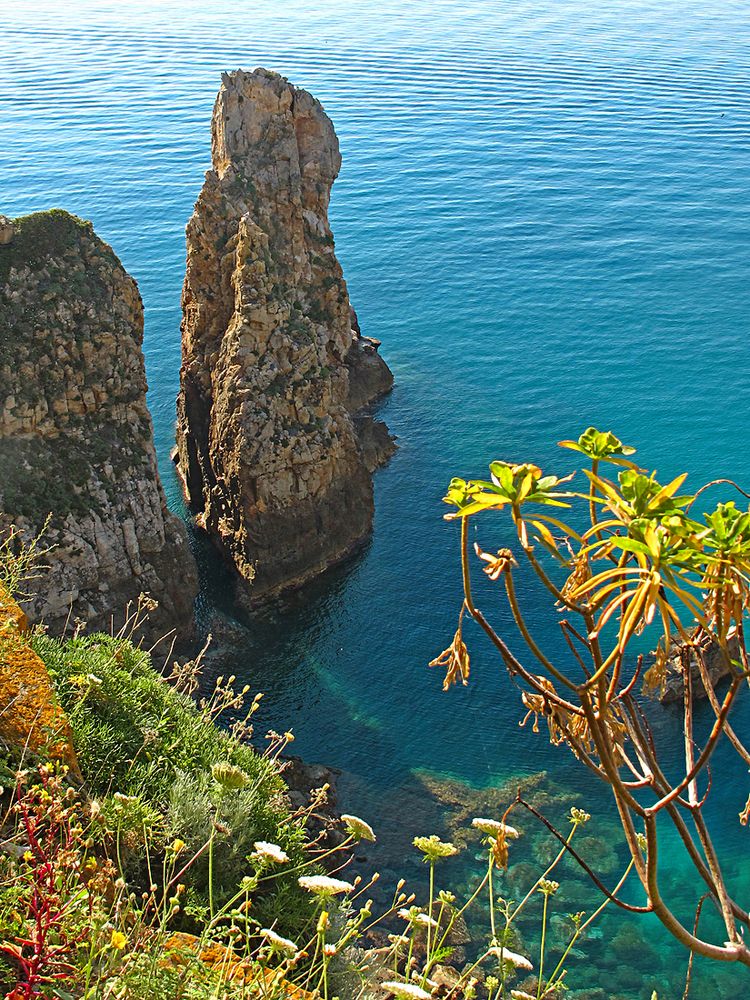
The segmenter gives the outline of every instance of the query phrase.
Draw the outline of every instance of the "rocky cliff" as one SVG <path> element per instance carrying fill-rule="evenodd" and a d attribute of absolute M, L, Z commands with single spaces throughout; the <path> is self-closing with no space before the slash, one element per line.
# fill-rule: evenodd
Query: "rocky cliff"
<path fill-rule="evenodd" d="M 27 609 L 33 620 L 45 620 L 55 632 L 78 616 L 92 628 L 109 629 L 112 619 L 119 628 L 127 604 L 146 591 L 159 603 L 147 630 L 148 637 L 191 627 L 197 576 L 184 525 L 168 511 L 157 470 L 142 351 L 143 309 L 136 283 L 125 271 L 113 251 L 94 234 L 92 226 L 60 210 L 0 222 L 0 488 L 0 529 L 14 524 L 31 536 L 53 515 L 43 541 L 53 548 L 45 560 L 50 568 Z"/>
<path fill-rule="evenodd" d="M 336 254 L 327 213 L 331 187 L 342 163 L 334 128 L 319 102 L 278 75 L 262 70 L 224 74 L 212 121 L 212 170 L 208 172 L 187 229 L 187 268 L 183 294 L 183 358 L 178 414 L 179 463 L 191 504 L 203 526 L 248 584 L 253 599 L 306 581 L 346 556 L 370 535 L 373 513 L 372 469 L 394 449 L 391 437 L 363 409 L 390 389 L 393 377 L 377 352 L 378 344 L 361 336 Z"/>

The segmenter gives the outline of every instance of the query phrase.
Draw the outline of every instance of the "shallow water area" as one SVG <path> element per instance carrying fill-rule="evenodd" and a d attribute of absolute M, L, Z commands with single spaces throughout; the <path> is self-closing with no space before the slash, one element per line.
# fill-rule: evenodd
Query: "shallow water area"
<path fill-rule="evenodd" d="M 460 596 L 457 525 L 442 522 L 440 496 L 451 475 L 481 475 L 490 459 L 533 460 L 549 471 L 569 472 L 572 457 L 554 445 L 592 423 L 612 429 L 665 477 L 687 470 L 697 484 L 719 474 L 750 484 L 748 344 L 750 340 L 750 91 L 750 10 L 745 2 L 622 0 L 606 6 L 591 0 L 311 2 L 260 0 L 252 5 L 82 0 L 68 6 L 30 0 L 3 8 L 0 61 L 0 211 L 12 216 L 57 205 L 91 220 L 139 282 L 146 309 L 147 370 L 161 470 L 172 506 L 182 506 L 170 459 L 179 364 L 179 298 L 184 266 L 184 227 L 210 161 L 210 113 L 222 70 L 261 65 L 277 70 L 322 99 L 340 138 L 344 165 L 330 205 L 337 250 L 364 333 L 379 338 L 397 385 L 380 412 L 399 439 L 400 451 L 376 477 L 376 524 L 372 542 L 358 558 L 300 593 L 253 616 L 249 635 L 221 648 L 234 674 L 266 693 L 262 723 L 296 732 L 296 752 L 342 769 L 341 796 L 348 809 L 369 818 L 381 837 L 371 859 L 399 875 L 412 836 L 450 828 L 451 809 L 424 788 L 423 772 L 454 778 L 477 790 L 543 772 L 598 818 L 605 808 L 574 760 L 519 723 L 519 697 L 476 630 L 466 630 L 473 656 L 471 684 L 443 694 L 440 674 L 425 665 L 451 640 Z M 600 938 L 582 946 L 581 985 L 592 986 L 592 967 L 610 996 L 681 996 L 686 955 L 652 925 L 608 915 Z M 737 879 L 750 888 L 746 831 L 736 820 L 746 796 L 744 771 L 732 763 L 738 781 L 715 796 L 713 816 Z M 694 997 L 742 996 L 750 979 L 746 971 L 695 966 Z M 229 581 L 202 547 L 203 613 L 230 606 Z M 555 656 L 565 651 L 547 627 L 549 608 L 535 587 L 522 585 L 521 600 Z M 506 524 L 500 519 L 480 529 L 487 549 L 508 543 Z M 669 744 L 678 728 L 674 712 L 658 710 L 659 737 Z M 502 626 L 510 625 L 501 601 L 486 587 L 482 599 Z M 667 876 L 691 894 L 676 851 Z M 476 862 L 468 849 L 452 869 L 461 881 Z M 737 710 L 737 726 L 749 716 L 747 697 Z"/>

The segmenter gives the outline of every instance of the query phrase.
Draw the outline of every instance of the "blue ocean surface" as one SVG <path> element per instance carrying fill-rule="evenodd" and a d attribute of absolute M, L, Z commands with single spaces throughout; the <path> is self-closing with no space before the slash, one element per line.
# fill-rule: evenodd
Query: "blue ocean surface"
<path fill-rule="evenodd" d="M 11 0 L 0 9 L 0 211 L 12 216 L 58 206 L 91 220 L 138 281 L 145 304 L 147 372 L 161 471 L 172 507 L 183 508 L 171 461 L 180 354 L 180 294 L 185 262 L 184 228 L 210 161 L 210 116 L 222 70 L 263 66 L 278 71 L 322 100 L 339 134 L 344 164 L 330 204 L 336 247 L 364 333 L 379 338 L 397 385 L 380 412 L 400 441 L 398 453 L 376 477 L 376 522 L 372 542 L 360 558 L 251 620 L 251 634 L 225 650 L 223 666 L 266 695 L 260 728 L 293 729 L 299 754 L 343 769 L 340 794 L 347 809 L 368 816 L 382 837 L 372 857 L 398 874 L 404 847 L 433 816 L 424 776 L 455 778 L 477 789 L 545 770 L 552 785 L 572 789 L 595 816 L 606 807 L 572 756 L 526 726 L 518 692 L 475 627 L 465 631 L 473 655 L 471 684 L 442 693 L 440 672 L 426 667 L 453 635 L 459 607 L 458 527 L 443 521 L 442 490 L 452 475 L 482 475 L 491 459 L 531 460 L 551 472 L 570 472 L 573 457 L 555 445 L 591 424 L 612 429 L 666 478 L 686 470 L 695 484 L 720 475 L 750 485 L 750 196 L 750 8 L 745 0 L 390 0 L 235 3 Z M 607 945 L 624 923 L 610 917 L 593 960 L 618 971 L 599 974 L 606 996 L 680 997 L 688 956 L 646 919 L 627 918 L 652 941 L 612 955 Z M 729 755 L 718 762 L 734 779 L 714 792 L 713 820 L 735 885 L 750 893 L 747 831 L 736 820 L 747 794 L 746 773 Z M 750 975 L 697 962 L 693 997 L 745 996 Z M 521 576 L 520 599 L 551 654 L 564 655 L 545 596 Z M 228 579 L 199 544 L 204 585 L 200 612 L 231 611 Z M 679 717 L 670 709 L 653 712 L 659 738 L 679 757 Z M 477 538 L 491 550 L 512 540 L 501 517 L 479 526 Z M 499 593 L 481 588 L 483 608 L 509 636 L 513 631 Z M 678 884 L 683 872 L 678 851 L 666 852 L 665 871 Z M 748 722 L 747 698 L 737 711 L 737 726 Z"/>

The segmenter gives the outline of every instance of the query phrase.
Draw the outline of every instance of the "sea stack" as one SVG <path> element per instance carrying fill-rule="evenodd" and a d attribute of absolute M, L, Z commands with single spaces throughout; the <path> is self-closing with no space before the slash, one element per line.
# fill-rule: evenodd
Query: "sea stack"
<path fill-rule="evenodd" d="M 183 297 L 181 388 L 178 403 L 178 456 L 188 498 L 200 524 L 247 584 L 243 591 L 254 601 L 300 585 L 349 555 L 370 536 L 373 517 L 372 470 L 394 450 L 385 426 L 373 421 L 366 408 L 391 389 L 392 375 L 378 353 L 378 343 L 362 336 L 347 291 L 328 220 L 330 191 L 341 165 L 337 136 L 319 101 L 275 73 L 262 70 L 224 74 L 212 119 L 212 163 L 187 228 L 187 266 Z"/>
<path fill-rule="evenodd" d="M 0 219 L 0 535 L 14 525 L 24 538 L 33 538 L 50 518 L 40 545 L 51 548 L 41 562 L 47 566 L 25 608 L 32 621 L 43 621 L 56 633 L 82 619 L 90 630 L 121 628 L 129 601 L 132 610 L 143 592 L 160 603 L 138 636 L 152 640 L 175 628 L 182 639 L 191 633 L 198 576 L 183 523 L 168 511 L 157 469 L 142 350 L 143 308 L 136 282 L 127 274 L 112 249 L 96 236 L 90 224 L 56 209 L 13 220 Z"/>

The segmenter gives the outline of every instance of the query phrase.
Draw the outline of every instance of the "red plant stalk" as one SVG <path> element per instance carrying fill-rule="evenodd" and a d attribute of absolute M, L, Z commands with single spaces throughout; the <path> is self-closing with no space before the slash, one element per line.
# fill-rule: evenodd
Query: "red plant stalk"
<path fill-rule="evenodd" d="M 17 968 L 17 982 L 4 1000 L 31 1000 L 41 995 L 41 987 L 59 981 L 71 981 L 76 975 L 75 965 L 70 961 L 88 936 L 89 929 L 86 925 L 74 935 L 66 932 L 64 923 L 74 901 L 64 900 L 63 893 L 72 876 L 80 877 L 80 853 L 71 823 L 71 810 L 64 807 L 60 797 L 64 794 L 59 779 L 51 780 L 47 770 L 41 768 L 42 790 L 33 789 L 23 794 L 17 788 L 18 804 L 28 848 L 25 858 L 29 864 L 29 870 L 21 876 L 30 893 L 25 903 L 27 925 L 32 928 L 28 936 L 17 936 L 12 943 L 0 943 L 0 953 L 13 961 Z"/>

